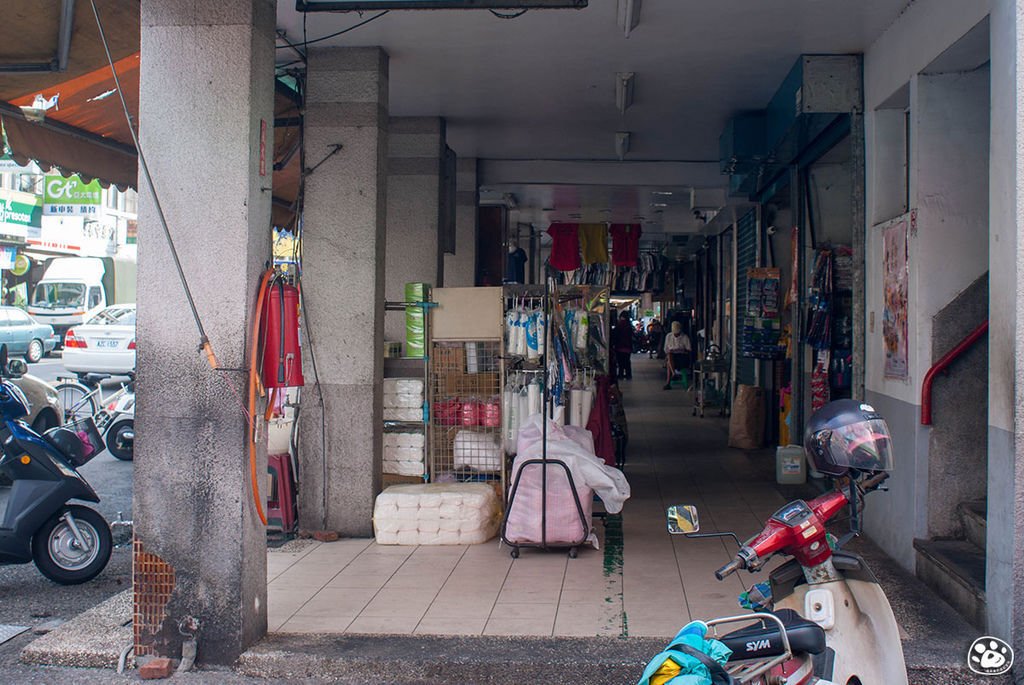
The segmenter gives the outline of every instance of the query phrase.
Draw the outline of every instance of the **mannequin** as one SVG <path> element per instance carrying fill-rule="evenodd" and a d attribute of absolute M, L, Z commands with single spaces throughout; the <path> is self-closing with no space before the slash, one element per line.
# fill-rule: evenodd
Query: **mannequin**
<path fill-rule="evenodd" d="M 508 243 L 508 251 L 504 283 L 525 283 L 525 265 L 528 260 L 526 252 L 519 246 L 517 240 L 510 240 Z"/>

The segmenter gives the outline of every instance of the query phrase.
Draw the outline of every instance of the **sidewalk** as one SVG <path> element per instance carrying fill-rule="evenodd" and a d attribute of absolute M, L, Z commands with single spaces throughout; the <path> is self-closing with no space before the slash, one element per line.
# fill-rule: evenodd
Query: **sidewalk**
<path fill-rule="evenodd" d="M 344 540 L 333 543 L 295 542 L 268 554 L 269 630 L 284 633 L 376 633 L 400 635 L 491 635 L 551 637 L 585 636 L 670 638 L 690 619 L 737 613 L 736 595 L 745 589 L 739 576 L 720 584 L 711 573 L 733 554 L 722 541 L 673 538 L 665 532 L 664 511 L 672 503 L 697 504 L 707 530 L 736 530 L 742 536 L 753 532 L 766 517 L 784 503 L 782 496 L 762 478 L 773 473 L 769 455 L 748 456 L 725 448 L 725 419 L 691 417 L 690 393 L 662 390 L 660 364 L 639 358 L 634 364 L 634 380 L 622 382 L 630 431 L 626 472 L 633 492 L 620 517 L 596 523 L 602 549 L 582 548 L 577 559 L 569 559 L 565 552 L 524 549 L 516 561 L 497 541 L 470 547 L 383 547 L 370 540 Z"/>
<path fill-rule="evenodd" d="M 726 448 L 726 420 L 691 417 L 690 393 L 663 390 L 658 363 L 640 359 L 634 362 L 634 380 L 623 383 L 631 437 L 625 471 L 634 491 L 621 516 L 597 527 L 602 549 L 582 549 L 579 556 L 525 549 L 516 561 L 496 542 L 466 547 L 386 547 L 365 539 L 320 543 L 303 539 L 268 552 L 269 635 L 240 658 L 235 670 L 187 674 L 181 682 L 248 682 L 257 679 L 366 683 L 382 677 L 393 682 L 439 685 L 456 682 L 554 684 L 572 681 L 614 685 L 633 684 L 647 661 L 688 620 L 741 613 L 735 597 L 748 584 L 767 575 L 738 574 L 719 584 L 712 572 L 732 557 L 732 541 L 673 538 L 664 531 L 664 507 L 678 502 L 698 505 L 704 531 L 733 530 L 742 538 L 760 529 L 764 519 L 795 494 L 774 485 L 774 459 L 770 450 L 748 453 Z M 866 558 L 888 595 L 899 622 L 910 679 L 914 685 L 1003 684 L 966 673 L 965 652 L 977 633 L 938 597 L 863 538 L 850 547 Z M 10 682 L 109 682 L 111 671 L 19 666 L 4 674 Z M 82 646 L 60 628 L 49 635 L 48 649 L 39 640 L 21 655 L 37 664 L 64 664 Z M 116 662 L 117 648 L 96 658 Z"/>

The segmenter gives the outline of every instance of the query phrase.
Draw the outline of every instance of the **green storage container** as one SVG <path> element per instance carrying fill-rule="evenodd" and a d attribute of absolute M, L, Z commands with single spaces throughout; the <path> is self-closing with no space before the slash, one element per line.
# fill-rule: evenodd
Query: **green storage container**
<path fill-rule="evenodd" d="M 426 355 L 426 312 L 424 308 L 412 306 L 406 308 L 406 357 L 421 358 Z M 410 282 L 405 285 L 405 302 L 425 302 L 430 301 L 431 284 L 422 282 Z"/>

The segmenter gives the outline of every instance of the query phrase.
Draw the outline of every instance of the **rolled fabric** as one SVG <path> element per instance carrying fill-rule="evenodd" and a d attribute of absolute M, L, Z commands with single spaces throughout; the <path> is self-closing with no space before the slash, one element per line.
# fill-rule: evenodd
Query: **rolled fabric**
<path fill-rule="evenodd" d="M 582 391 L 581 404 L 581 413 L 582 421 L 578 424 L 573 424 L 585 427 L 589 422 L 591 413 L 593 408 L 594 396 L 594 392 L 592 387 L 588 387 Z"/>
<path fill-rule="evenodd" d="M 585 426 L 587 418 L 589 418 L 588 413 L 585 413 L 585 396 L 588 391 L 574 387 L 571 392 L 571 417 L 570 424 L 574 426 Z"/>
<path fill-rule="evenodd" d="M 529 384 L 527 388 L 528 410 L 527 416 L 540 413 L 542 408 L 540 387 L 539 383 L 534 382 Z"/>

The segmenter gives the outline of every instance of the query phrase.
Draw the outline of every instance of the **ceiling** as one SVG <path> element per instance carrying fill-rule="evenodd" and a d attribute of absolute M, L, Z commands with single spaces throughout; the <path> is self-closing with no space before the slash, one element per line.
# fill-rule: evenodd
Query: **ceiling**
<path fill-rule="evenodd" d="M 447 119 L 449 143 L 460 156 L 494 159 L 615 159 L 614 132 L 632 131 L 631 148 L 626 160 L 687 160 L 712 162 L 718 159 L 718 137 L 727 119 L 738 110 L 763 108 L 800 53 L 854 53 L 864 51 L 903 9 L 908 0 L 786 0 L 643 0 L 639 24 L 627 39 L 617 24 L 615 0 L 592 0 L 584 10 L 533 10 L 516 19 L 501 19 L 486 11 L 395 11 L 319 46 L 383 46 L 390 56 L 390 107 L 392 116 L 442 116 Z M 307 16 L 307 33 L 310 40 L 349 27 L 374 14 L 312 13 Z M 278 1 L 278 25 L 292 42 L 303 41 L 302 17 L 290 0 Z M 635 72 L 635 104 L 621 115 L 615 105 L 615 73 Z M 291 50 L 278 50 L 281 62 L 294 60 Z"/>
<path fill-rule="evenodd" d="M 562 179 L 508 179 L 482 188 L 492 198 L 512 194 L 516 205 L 515 220 L 543 225 L 553 220 L 643 221 L 646 233 L 698 233 L 704 225 L 692 215 L 688 188 L 724 187 L 727 179 L 718 173 L 718 138 L 728 118 L 740 110 L 763 109 L 801 53 L 862 53 L 904 9 L 908 0 L 771 0 L 642 0 L 639 24 L 627 38 L 617 22 L 617 0 L 592 0 L 584 10 L 532 10 L 517 19 L 501 19 L 486 11 L 394 11 L 317 46 L 382 46 L 390 56 L 390 111 L 393 116 L 444 116 L 449 144 L 459 156 L 493 160 L 572 160 L 581 167 L 593 167 L 577 185 Z M 623 163 L 672 162 L 679 166 L 663 180 L 645 178 L 643 187 L 623 185 L 622 173 L 607 173 L 605 180 L 593 178 L 596 167 L 616 166 L 615 131 L 631 131 L 630 149 Z M 308 41 L 344 29 L 375 16 L 375 13 L 310 13 L 305 20 Z M 290 0 L 278 0 L 278 26 L 292 43 L 303 43 L 303 20 Z M 616 106 L 615 73 L 634 72 L 634 104 L 622 115 Z M 654 208 L 657 198 L 675 198 L 680 206 Z M 295 59 L 292 50 L 278 49 L 279 65 Z M 679 178 L 684 166 L 692 177 Z"/>

